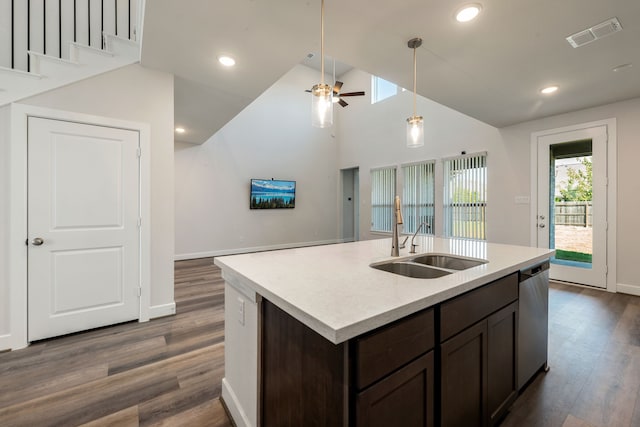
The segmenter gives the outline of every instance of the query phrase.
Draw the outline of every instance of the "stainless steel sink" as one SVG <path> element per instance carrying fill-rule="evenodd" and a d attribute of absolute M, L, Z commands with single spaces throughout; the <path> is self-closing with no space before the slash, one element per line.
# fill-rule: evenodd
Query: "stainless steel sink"
<path fill-rule="evenodd" d="M 449 255 L 437 254 L 423 254 L 412 257 L 371 264 L 370 266 L 376 269 L 413 278 L 430 279 L 437 278 L 463 270 L 487 263 L 489 261 L 483 260 Z"/>
<path fill-rule="evenodd" d="M 420 278 L 425 279 L 436 278 L 451 274 L 451 272 L 442 269 L 432 268 L 426 265 L 411 262 L 395 261 L 376 264 L 372 264 L 371 267 L 377 269 L 413 278 Z"/>
<path fill-rule="evenodd" d="M 424 254 L 412 258 L 408 261 L 412 262 L 435 267 L 458 271 L 463 270 L 487 263 L 485 260 L 474 259 L 448 255 L 432 254 Z"/>

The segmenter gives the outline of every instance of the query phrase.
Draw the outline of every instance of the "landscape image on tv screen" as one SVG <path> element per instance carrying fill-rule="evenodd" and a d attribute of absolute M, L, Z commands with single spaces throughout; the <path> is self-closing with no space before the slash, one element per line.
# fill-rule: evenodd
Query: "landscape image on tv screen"
<path fill-rule="evenodd" d="M 251 179 L 250 204 L 250 209 L 266 209 L 291 208 L 295 208 L 295 193 L 296 181 Z"/>

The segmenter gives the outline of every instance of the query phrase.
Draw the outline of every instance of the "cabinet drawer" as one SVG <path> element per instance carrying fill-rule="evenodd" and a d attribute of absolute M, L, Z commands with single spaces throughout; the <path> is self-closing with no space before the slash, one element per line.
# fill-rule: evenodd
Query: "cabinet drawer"
<path fill-rule="evenodd" d="M 434 313 L 433 309 L 428 309 L 356 338 L 354 343 L 355 357 L 356 385 L 359 390 L 368 386 L 434 347 L 435 339 Z"/>
<path fill-rule="evenodd" d="M 500 279 L 441 304 L 440 321 L 440 331 L 441 335 L 440 340 L 442 342 L 501 308 L 518 299 L 518 274 L 514 273 L 510 275 Z"/>

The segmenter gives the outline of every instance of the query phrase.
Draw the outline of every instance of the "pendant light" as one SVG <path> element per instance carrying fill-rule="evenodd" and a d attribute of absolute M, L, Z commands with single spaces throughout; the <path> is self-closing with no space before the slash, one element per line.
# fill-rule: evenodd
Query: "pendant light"
<path fill-rule="evenodd" d="M 412 148 L 420 147 L 424 145 L 424 121 L 422 116 L 418 116 L 416 112 L 417 82 L 417 70 L 416 49 L 421 46 L 423 40 L 419 38 L 415 38 L 408 41 L 408 47 L 413 49 L 413 67 L 414 65 L 413 74 L 414 78 L 413 83 L 414 83 L 413 90 L 413 116 L 406 119 L 407 123 L 407 147 Z"/>
<path fill-rule="evenodd" d="M 321 82 L 313 86 L 311 91 L 312 99 L 312 125 L 315 127 L 323 128 L 331 126 L 333 121 L 333 104 L 332 100 L 333 92 L 333 88 L 324 81 L 325 76 L 324 69 L 324 0 L 321 0 Z"/>

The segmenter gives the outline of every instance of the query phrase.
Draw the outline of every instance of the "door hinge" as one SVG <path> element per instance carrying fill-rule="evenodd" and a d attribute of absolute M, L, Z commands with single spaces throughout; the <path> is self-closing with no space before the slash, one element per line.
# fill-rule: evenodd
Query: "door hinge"
<path fill-rule="evenodd" d="M 142 289 L 143 288 L 139 287 L 137 289 L 137 295 L 139 298 L 142 294 Z"/>
<path fill-rule="evenodd" d="M 140 228 L 141 228 L 142 223 L 142 219 L 139 217 L 137 220 L 137 227 Z"/>
<path fill-rule="evenodd" d="M 141 156 L 141 148 L 139 147 L 137 147 L 136 152 L 137 157 L 140 158 Z"/>

